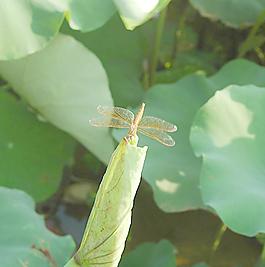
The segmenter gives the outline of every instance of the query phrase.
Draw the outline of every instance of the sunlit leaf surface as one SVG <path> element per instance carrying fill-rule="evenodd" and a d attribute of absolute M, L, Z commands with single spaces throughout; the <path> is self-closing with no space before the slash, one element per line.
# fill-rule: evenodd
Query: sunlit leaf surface
<path fill-rule="evenodd" d="M 69 24 L 72 29 L 79 30 L 83 32 L 91 31 L 96 29 L 104 25 L 116 11 L 116 8 L 112 0 L 106 0 L 102 1 L 94 0 L 50 0 L 57 9 L 63 11 L 66 15 L 66 19 L 68 20 Z"/>
<path fill-rule="evenodd" d="M 120 15 L 123 20 L 126 27 L 131 30 L 142 23 L 145 19 L 155 8 L 158 4 L 160 0 L 151 0 L 147 1 L 135 0 L 132 1 L 128 0 L 114 0 L 114 1 L 118 8 Z"/>
<path fill-rule="evenodd" d="M 33 53 L 45 47 L 58 32 L 64 17 L 63 13 L 56 10 L 54 6 L 48 1 L 20 0 L 0 0 L 0 60 L 16 59 Z"/>
<path fill-rule="evenodd" d="M 111 0 L 104 0 L 104 2 L 96 0 L 48 0 L 1 0 L 0 5 L 0 60 L 6 60 L 17 59 L 28 55 L 38 51 L 46 47 L 51 40 L 57 35 L 65 16 L 69 23 L 71 28 L 84 32 L 94 30 L 104 25 L 116 11 L 116 7 Z"/>
<path fill-rule="evenodd" d="M 59 128 L 69 133 L 73 136 L 98 157 L 102 161 L 107 162 L 113 149 L 113 141 L 109 134 L 107 129 L 97 129 L 89 125 L 89 119 L 95 117 L 97 113 L 96 108 L 99 104 L 112 106 L 112 98 L 108 86 L 107 78 L 104 70 L 100 62 L 97 57 L 73 38 L 63 35 L 59 35 L 48 47 L 40 52 L 20 60 L 12 61 L 0 62 L 0 73 L 11 85 L 17 93 L 23 97 L 49 121 Z"/>
<path fill-rule="evenodd" d="M 147 1 L 137 0 L 113 0 L 117 7 L 119 11 L 121 17 L 127 29 L 132 30 L 136 27 L 140 25 L 156 14 L 170 2 L 170 0 L 151 0 Z"/>
<path fill-rule="evenodd" d="M 217 213 L 228 226 L 236 232 L 250 236 L 254 236 L 260 232 L 265 232 L 265 175 L 265 156 L 263 152 L 263 148 L 265 144 L 265 126 L 264 122 L 265 110 L 265 88 L 257 87 L 252 85 L 240 86 L 231 85 L 216 93 L 199 111 L 194 121 L 191 131 L 191 139 L 196 156 L 202 156 L 203 160 L 201 175 L 201 191 L 205 203 L 215 209 Z"/>

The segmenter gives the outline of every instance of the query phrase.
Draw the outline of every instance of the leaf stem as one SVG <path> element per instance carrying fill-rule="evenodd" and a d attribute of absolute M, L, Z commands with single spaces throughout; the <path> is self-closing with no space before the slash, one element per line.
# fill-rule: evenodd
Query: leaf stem
<path fill-rule="evenodd" d="M 148 65 L 149 63 L 147 59 L 144 59 L 143 64 L 143 76 L 142 83 L 145 91 L 148 90 L 149 86 L 150 79 L 149 76 L 150 76 L 149 71 L 149 67 Z"/>
<path fill-rule="evenodd" d="M 265 245 L 263 245 L 262 251 L 260 257 L 261 260 L 264 264 L 265 262 Z"/>
<path fill-rule="evenodd" d="M 157 65 L 158 64 L 159 52 L 161 41 L 162 36 L 165 22 L 167 10 L 167 7 L 161 11 L 157 24 L 157 27 L 155 36 L 155 40 L 153 52 L 151 60 L 150 71 L 150 86 L 152 86 L 154 84 L 155 80 Z"/>
<path fill-rule="evenodd" d="M 225 231 L 226 233 L 227 227 L 225 224 L 221 223 L 221 225 L 218 230 L 215 237 L 214 241 L 211 248 L 210 259 L 210 263 L 212 263 L 213 258 L 216 252 L 220 246 L 220 244 L 224 235 Z"/>
<path fill-rule="evenodd" d="M 183 33 L 185 33 L 185 31 L 186 21 L 189 16 L 188 13 L 190 10 L 190 5 L 189 5 L 185 2 L 184 1 L 182 9 L 182 13 L 179 16 L 178 23 L 175 36 L 175 49 L 174 60 L 176 55 L 179 52 L 180 48 L 179 44 L 182 37 Z"/>
<path fill-rule="evenodd" d="M 263 246 L 260 256 L 256 265 L 254 266 L 260 267 L 264 266 L 265 262 L 265 246 L 263 243 Z"/>
<path fill-rule="evenodd" d="M 244 57 L 247 52 L 248 52 L 251 45 L 255 40 L 255 38 L 260 28 L 263 24 L 265 21 L 265 11 L 260 14 L 251 30 L 249 32 L 247 37 L 244 42 L 240 45 L 238 52 L 238 57 Z"/>
<path fill-rule="evenodd" d="M 255 52 L 261 62 L 261 64 L 265 64 L 265 56 L 261 48 L 260 47 L 256 47 L 258 48 L 255 48 Z"/>

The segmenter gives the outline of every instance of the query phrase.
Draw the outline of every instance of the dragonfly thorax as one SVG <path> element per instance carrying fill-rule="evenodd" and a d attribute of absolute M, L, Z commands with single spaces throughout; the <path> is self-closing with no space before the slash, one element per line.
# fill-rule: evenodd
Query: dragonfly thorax
<path fill-rule="evenodd" d="M 131 124 L 128 134 L 128 135 L 133 136 L 135 136 L 137 133 L 137 125 L 133 124 Z"/>

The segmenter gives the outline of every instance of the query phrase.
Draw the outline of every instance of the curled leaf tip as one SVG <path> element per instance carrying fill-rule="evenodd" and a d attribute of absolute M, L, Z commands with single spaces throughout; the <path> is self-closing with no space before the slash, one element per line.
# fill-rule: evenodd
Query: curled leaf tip
<path fill-rule="evenodd" d="M 135 136 L 133 142 L 128 142 L 123 138 L 117 148 L 113 153 L 105 174 L 100 185 L 85 231 L 80 247 L 75 256 L 71 260 L 75 265 L 67 265 L 64 267 L 73 267 L 80 266 L 85 267 L 92 266 L 117 267 L 123 251 L 131 222 L 131 214 L 134 198 L 139 185 L 142 171 L 147 149 L 147 147 L 137 147 L 138 136 Z"/>

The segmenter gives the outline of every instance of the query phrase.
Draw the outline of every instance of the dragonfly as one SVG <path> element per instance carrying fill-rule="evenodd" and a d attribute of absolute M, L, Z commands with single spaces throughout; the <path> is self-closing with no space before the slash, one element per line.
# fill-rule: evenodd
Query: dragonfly
<path fill-rule="evenodd" d="M 128 133 L 125 139 L 128 142 L 134 138 L 138 132 L 167 146 L 174 146 L 175 142 L 171 136 L 166 133 L 169 132 L 174 132 L 177 130 L 177 126 L 164 120 L 155 117 L 149 116 L 143 116 L 145 107 L 145 103 L 142 104 L 135 116 L 134 113 L 127 109 L 120 107 L 112 107 L 98 106 L 97 109 L 98 113 L 102 115 L 102 117 L 89 120 L 90 125 L 97 127 L 129 128 Z"/>

